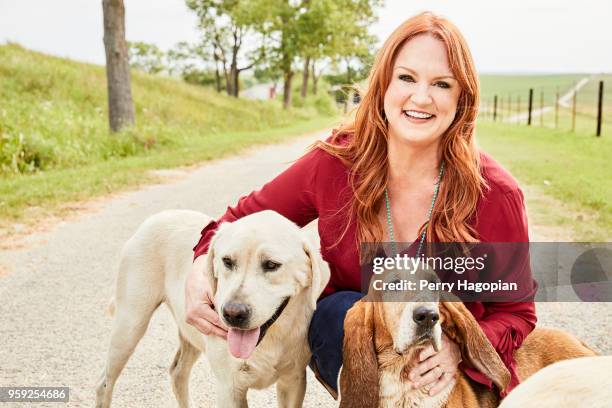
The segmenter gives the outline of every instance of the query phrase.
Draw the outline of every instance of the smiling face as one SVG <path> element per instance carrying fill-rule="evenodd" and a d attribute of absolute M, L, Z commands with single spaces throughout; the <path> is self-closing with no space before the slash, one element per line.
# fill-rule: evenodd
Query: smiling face
<path fill-rule="evenodd" d="M 296 225 L 280 215 L 271 211 L 263 211 L 240 219 L 232 223 L 225 223 L 221 225 L 211 243 L 208 255 L 208 274 L 214 283 L 214 306 L 224 324 L 229 327 L 227 339 L 230 353 L 237 358 L 248 359 L 265 336 L 266 332 L 281 316 L 293 297 L 297 295 L 307 295 L 306 290 L 315 301 L 327 282 L 321 275 L 325 267 L 319 254 L 309 246 L 304 235 Z"/>
<path fill-rule="evenodd" d="M 461 91 L 460 85 L 454 77 L 449 65 L 446 49 L 442 42 L 429 34 L 422 34 L 416 36 L 405 43 L 401 48 L 394 62 L 391 80 L 384 96 L 384 109 L 388 124 L 389 136 L 392 141 L 403 143 L 416 143 L 422 146 L 427 146 L 437 142 L 454 120 Z"/>

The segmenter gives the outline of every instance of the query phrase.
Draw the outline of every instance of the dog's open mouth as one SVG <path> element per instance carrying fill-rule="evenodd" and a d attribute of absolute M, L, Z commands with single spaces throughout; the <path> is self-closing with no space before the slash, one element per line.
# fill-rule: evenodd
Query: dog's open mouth
<path fill-rule="evenodd" d="M 253 329 L 245 330 L 230 327 L 228 333 L 227 339 L 230 352 L 234 357 L 242 359 L 248 359 L 251 355 L 259 343 L 261 342 L 270 326 L 278 319 L 290 300 L 288 296 L 280 305 L 272 316 L 261 326 Z"/>

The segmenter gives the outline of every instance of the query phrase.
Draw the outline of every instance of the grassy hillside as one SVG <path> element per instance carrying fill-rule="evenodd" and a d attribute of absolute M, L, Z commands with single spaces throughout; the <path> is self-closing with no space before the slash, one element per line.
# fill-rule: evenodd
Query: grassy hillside
<path fill-rule="evenodd" d="M 132 72 L 132 89 L 136 112 L 136 126 L 117 135 L 109 134 L 107 120 L 106 81 L 104 68 L 49 56 L 27 50 L 16 44 L 0 46 L 0 187 L 0 221 L 24 219 L 27 208 L 40 207 L 51 211 L 63 202 L 86 198 L 146 180 L 146 169 L 190 164 L 224 155 L 253 144 L 276 142 L 286 137 L 327 127 L 337 118 L 333 103 L 324 91 L 300 107 L 285 112 L 278 101 L 257 101 L 229 98 L 210 89 L 189 85 L 174 79 L 158 77 Z"/>

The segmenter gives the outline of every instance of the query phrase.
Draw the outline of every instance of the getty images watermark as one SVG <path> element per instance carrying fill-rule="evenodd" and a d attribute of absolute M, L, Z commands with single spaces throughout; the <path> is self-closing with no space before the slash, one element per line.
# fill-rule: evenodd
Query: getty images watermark
<path fill-rule="evenodd" d="M 381 277 L 373 279 L 372 286 L 374 290 L 385 291 L 425 291 L 423 290 L 452 292 L 456 289 L 460 291 L 472 291 L 478 293 L 485 291 L 494 292 L 501 290 L 508 291 L 518 291 L 518 286 L 516 282 L 505 282 L 500 279 L 495 282 L 472 282 L 467 279 L 458 280 L 454 282 L 444 282 L 427 278 L 413 279 L 417 272 L 452 271 L 456 274 L 461 275 L 468 271 L 485 272 L 487 254 L 478 257 L 462 256 L 426 256 L 422 255 L 418 257 L 405 254 L 397 254 L 393 256 L 375 256 L 372 261 L 372 273 Z M 409 278 L 386 281 L 384 276 L 379 276 L 390 271 L 401 272 L 394 275 L 397 277 L 408 274 Z"/>
<path fill-rule="evenodd" d="M 384 243 L 361 245 L 362 254 L 367 254 L 366 262 L 362 263 L 362 289 L 364 293 L 379 292 L 386 295 L 380 298 L 396 301 L 416 301 L 425 294 L 436 292 L 451 294 L 463 301 L 497 302 L 544 301 L 612 301 L 612 243 L 428 243 L 417 257 L 417 244 Z"/>

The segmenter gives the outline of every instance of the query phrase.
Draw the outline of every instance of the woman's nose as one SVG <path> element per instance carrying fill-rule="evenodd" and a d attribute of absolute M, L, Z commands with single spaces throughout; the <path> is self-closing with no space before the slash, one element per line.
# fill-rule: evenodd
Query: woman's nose
<path fill-rule="evenodd" d="M 411 95 L 411 100 L 415 105 L 424 106 L 428 105 L 433 101 L 429 92 L 429 88 L 428 84 L 418 85 L 418 86 L 414 87 L 414 91 Z"/>

